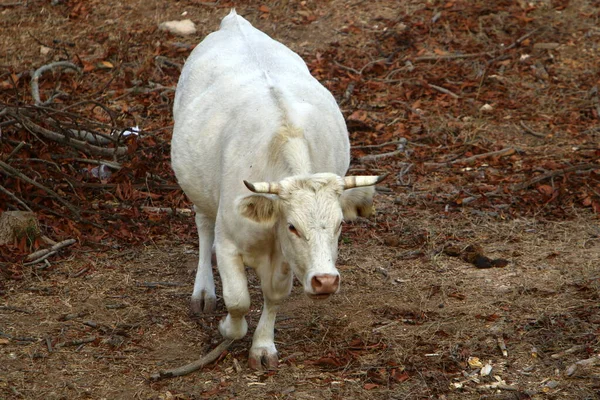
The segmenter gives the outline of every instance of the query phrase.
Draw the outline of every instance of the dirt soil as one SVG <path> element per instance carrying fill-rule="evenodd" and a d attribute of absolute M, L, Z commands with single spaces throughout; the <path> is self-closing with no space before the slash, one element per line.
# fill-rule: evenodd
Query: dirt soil
<path fill-rule="evenodd" d="M 44 234 L 56 241 L 75 238 L 78 243 L 49 258 L 49 264 L 25 265 L 24 256 L 47 244 L 23 241 L 1 249 L 0 271 L 0 399 L 259 399 L 600 399 L 600 101 L 600 5 L 585 0 L 476 1 L 215 1 L 5 1 L 0 2 L 0 159 L 54 191 L 57 197 L 2 170 L 0 212 L 30 206 L 39 218 Z M 239 341 L 206 368 L 183 377 L 151 382 L 152 373 L 192 362 L 219 344 L 218 321 L 227 313 L 220 297 L 216 314 L 193 318 L 188 309 L 197 259 L 197 237 L 189 204 L 177 186 L 168 162 L 173 90 L 186 55 L 234 7 L 256 26 L 302 55 L 314 75 L 337 97 L 352 136 L 352 174 L 391 173 L 376 194 L 377 216 L 345 224 L 340 243 L 341 292 L 325 302 L 306 299 L 297 283 L 277 318 L 276 337 L 281 362 L 278 371 L 254 372 L 246 366 L 251 335 Z M 119 144 L 128 147 L 111 176 L 94 176 L 92 160 L 105 158 L 55 143 L 26 121 L 55 130 L 67 126 L 124 129 L 138 125 L 143 132 Z M 30 92 L 31 71 L 55 61 L 71 61 L 83 70 L 79 75 L 56 68 L 39 78 L 41 100 L 52 99 L 47 105 L 35 107 Z M 198 34 L 180 38 L 157 29 L 160 22 L 186 18 L 196 23 Z M 262 300 L 256 275 L 248 272 L 253 305 L 248 317 L 250 334 L 258 322 Z M 57 196 L 81 211 L 76 217 Z"/>

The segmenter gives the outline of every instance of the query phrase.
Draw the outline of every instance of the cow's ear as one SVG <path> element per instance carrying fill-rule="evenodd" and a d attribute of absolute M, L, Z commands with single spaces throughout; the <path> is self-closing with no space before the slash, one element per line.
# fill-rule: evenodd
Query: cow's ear
<path fill-rule="evenodd" d="M 374 213 L 374 208 L 372 198 L 375 191 L 374 186 L 369 186 L 365 187 L 362 187 L 345 190 L 342 195 L 340 200 L 344 218 L 344 220 L 348 221 L 356 219 L 358 216 L 367 217 Z"/>
<path fill-rule="evenodd" d="M 241 215 L 255 222 L 267 225 L 272 225 L 277 221 L 279 210 L 279 201 L 275 197 L 256 194 L 243 197 L 238 204 L 238 209 Z"/>

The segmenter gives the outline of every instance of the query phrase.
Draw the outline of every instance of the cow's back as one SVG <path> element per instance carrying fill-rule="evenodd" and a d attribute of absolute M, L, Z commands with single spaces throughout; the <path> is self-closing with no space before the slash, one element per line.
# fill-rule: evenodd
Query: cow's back
<path fill-rule="evenodd" d="M 222 22 L 219 30 L 207 36 L 194 50 L 186 62 L 178 84 L 174 105 L 174 133 L 172 143 L 172 161 L 179 183 L 197 207 L 202 208 L 205 214 L 215 214 L 222 196 L 231 198 L 245 190 L 241 179 L 260 181 L 281 179 L 283 171 L 274 171 L 267 161 L 270 141 L 283 125 L 287 124 L 301 128 L 309 144 L 316 151 L 311 151 L 315 172 L 333 172 L 343 176 L 348 166 L 348 141 L 344 121 L 332 95 L 314 79 L 300 57 L 283 45 L 256 29 L 233 11 Z M 319 153 L 318 148 L 329 149 Z"/>

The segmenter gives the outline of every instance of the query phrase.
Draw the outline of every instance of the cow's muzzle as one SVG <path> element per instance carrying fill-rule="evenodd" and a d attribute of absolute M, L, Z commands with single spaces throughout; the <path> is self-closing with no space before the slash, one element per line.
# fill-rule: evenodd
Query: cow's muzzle
<path fill-rule="evenodd" d="M 311 280 L 311 285 L 312 293 L 309 294 L 310 297 L 316 299 L 324 299 L 337 292 L 339 288 L 340 279 L 339 275 L 327 274 L 320 274 L 312 277 Z"/>

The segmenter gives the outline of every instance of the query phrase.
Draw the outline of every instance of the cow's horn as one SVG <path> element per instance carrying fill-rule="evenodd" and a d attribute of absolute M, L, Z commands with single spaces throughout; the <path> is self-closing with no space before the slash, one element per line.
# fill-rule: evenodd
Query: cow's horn
<path fill-rule="evenodd" d="M 265 193 L 278 195 L 280 189 L 279 184 L 274 182 L 257 182 L 253 183 L 243 180 L 245 186 L 251 191 L 255 193 Z"/>
<path fill-rule="evenodd" d="M 389 174 L 386 174 L 378 176 L 348 176 L 344 177 L 344 189 L 351 189 L 349 188 L 368 186 L 374 185 L 384 180 Z"/>

